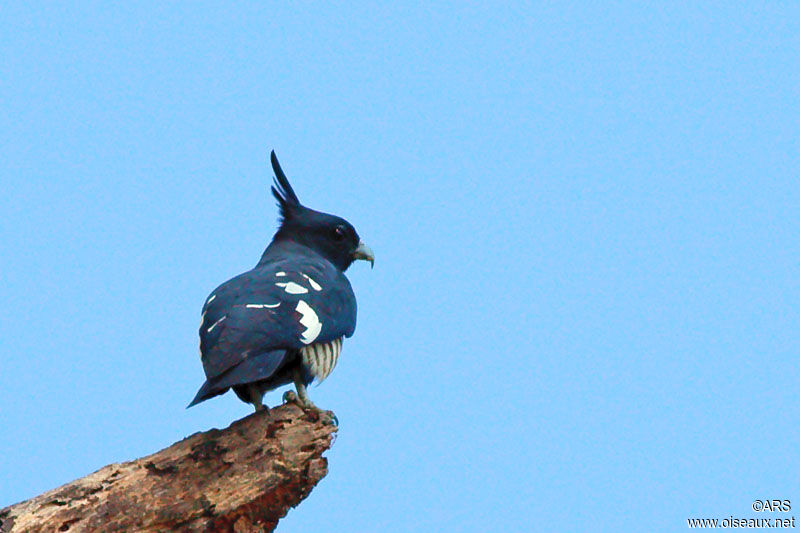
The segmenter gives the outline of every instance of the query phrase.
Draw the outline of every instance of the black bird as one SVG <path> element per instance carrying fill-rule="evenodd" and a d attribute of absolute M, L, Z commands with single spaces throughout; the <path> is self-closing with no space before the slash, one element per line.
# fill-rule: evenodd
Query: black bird
<path fill-rule="evenodd" d="M 356 300 L 350 284 L 344 273 L 354 260 L 362 259 L 374 264 L 374 256 L 370 248 L 362 242 L 353 226 L 342 218 L 310 209 L 300 204 L 273 151 L 271 161 L 275 176 L 272 192 L 278 202 L 281 217 L 280 226 L 255 268 L 222 284 L 209 295 L 203 308 L 200 335 L 200 352 L 206 379 L 188 407 L 226 392 L 230 387 L 242 401 L 253 404 L 256 410 L 265 409 L 262 400 L 264 393 L 294 381 L 299 401 L 306 407 L 313 407 L 305 388 L 316 378 L 320 383 L 330 374 L 341 352 L 343 337 L 352 337 L 356 324 Z"/>

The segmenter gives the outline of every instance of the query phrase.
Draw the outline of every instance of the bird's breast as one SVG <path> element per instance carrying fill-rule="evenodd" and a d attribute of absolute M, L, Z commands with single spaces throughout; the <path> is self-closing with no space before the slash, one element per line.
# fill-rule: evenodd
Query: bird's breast
<path fill-rule="evenodd" d="M 330 375 L 338 360 L 342 347 L 343 339 L 341 337 L 327 343 L 315 343 L 305 346 L 301 349 L 302 361 L 304 365 L 315 378 L 320 383 Z"/>

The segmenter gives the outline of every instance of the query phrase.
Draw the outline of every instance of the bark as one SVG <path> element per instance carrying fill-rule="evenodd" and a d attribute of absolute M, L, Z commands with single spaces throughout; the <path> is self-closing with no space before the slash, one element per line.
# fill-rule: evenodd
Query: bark
<path fill-rule="evenodd" d="M 105 531 L 232 531 L 241 532 L 272 531 L 290 508 L 298 505 L 327 473 L 327 459 L 321 456 L 332 444 L 336 430 L 332 413 L 313 409 L 305 411 L 292 402 L 266 412 L 262 411 L 235 422 L 226 429 L 197 433 L 154 454 L 129 462 L 108 465 L 94 473 L 31 499 L 0 510 L 0 532 Z"/>

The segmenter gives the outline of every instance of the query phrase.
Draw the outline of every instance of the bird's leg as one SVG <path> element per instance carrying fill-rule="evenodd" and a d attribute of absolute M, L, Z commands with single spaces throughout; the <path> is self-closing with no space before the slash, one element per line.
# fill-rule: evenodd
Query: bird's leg
<path fill-rule="evenodd" d="M 251 401 L 250 402 L 254 407 L 256 412 L 262 411 L 266 410 L 267 412 L 269 408 L 262 403 L 263 394 L 257 385 L 253 384 L 248 387 L 249 396 Z"/>
<path fill-rule="evenodd" d="M 294 369 L 294 382 L 297 392 L 299 403 L 303 407 L 316 409 L 316 406 L 313 404 L 308 396 L 305 383 L 303 379 L 302 370 L 300 366 Z"/>

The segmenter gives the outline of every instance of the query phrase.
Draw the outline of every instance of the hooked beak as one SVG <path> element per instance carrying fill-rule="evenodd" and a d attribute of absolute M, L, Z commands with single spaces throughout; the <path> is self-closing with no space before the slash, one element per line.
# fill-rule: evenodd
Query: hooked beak
<path fill-rule="evenodd" d="M 370 247 L 360 240 L 358 247 L 353 253 L 354 259 L 358 260 L 362 260 L 369 261 L 371 265 L 371 268 L 374 268 L 374 254 Z"/>

